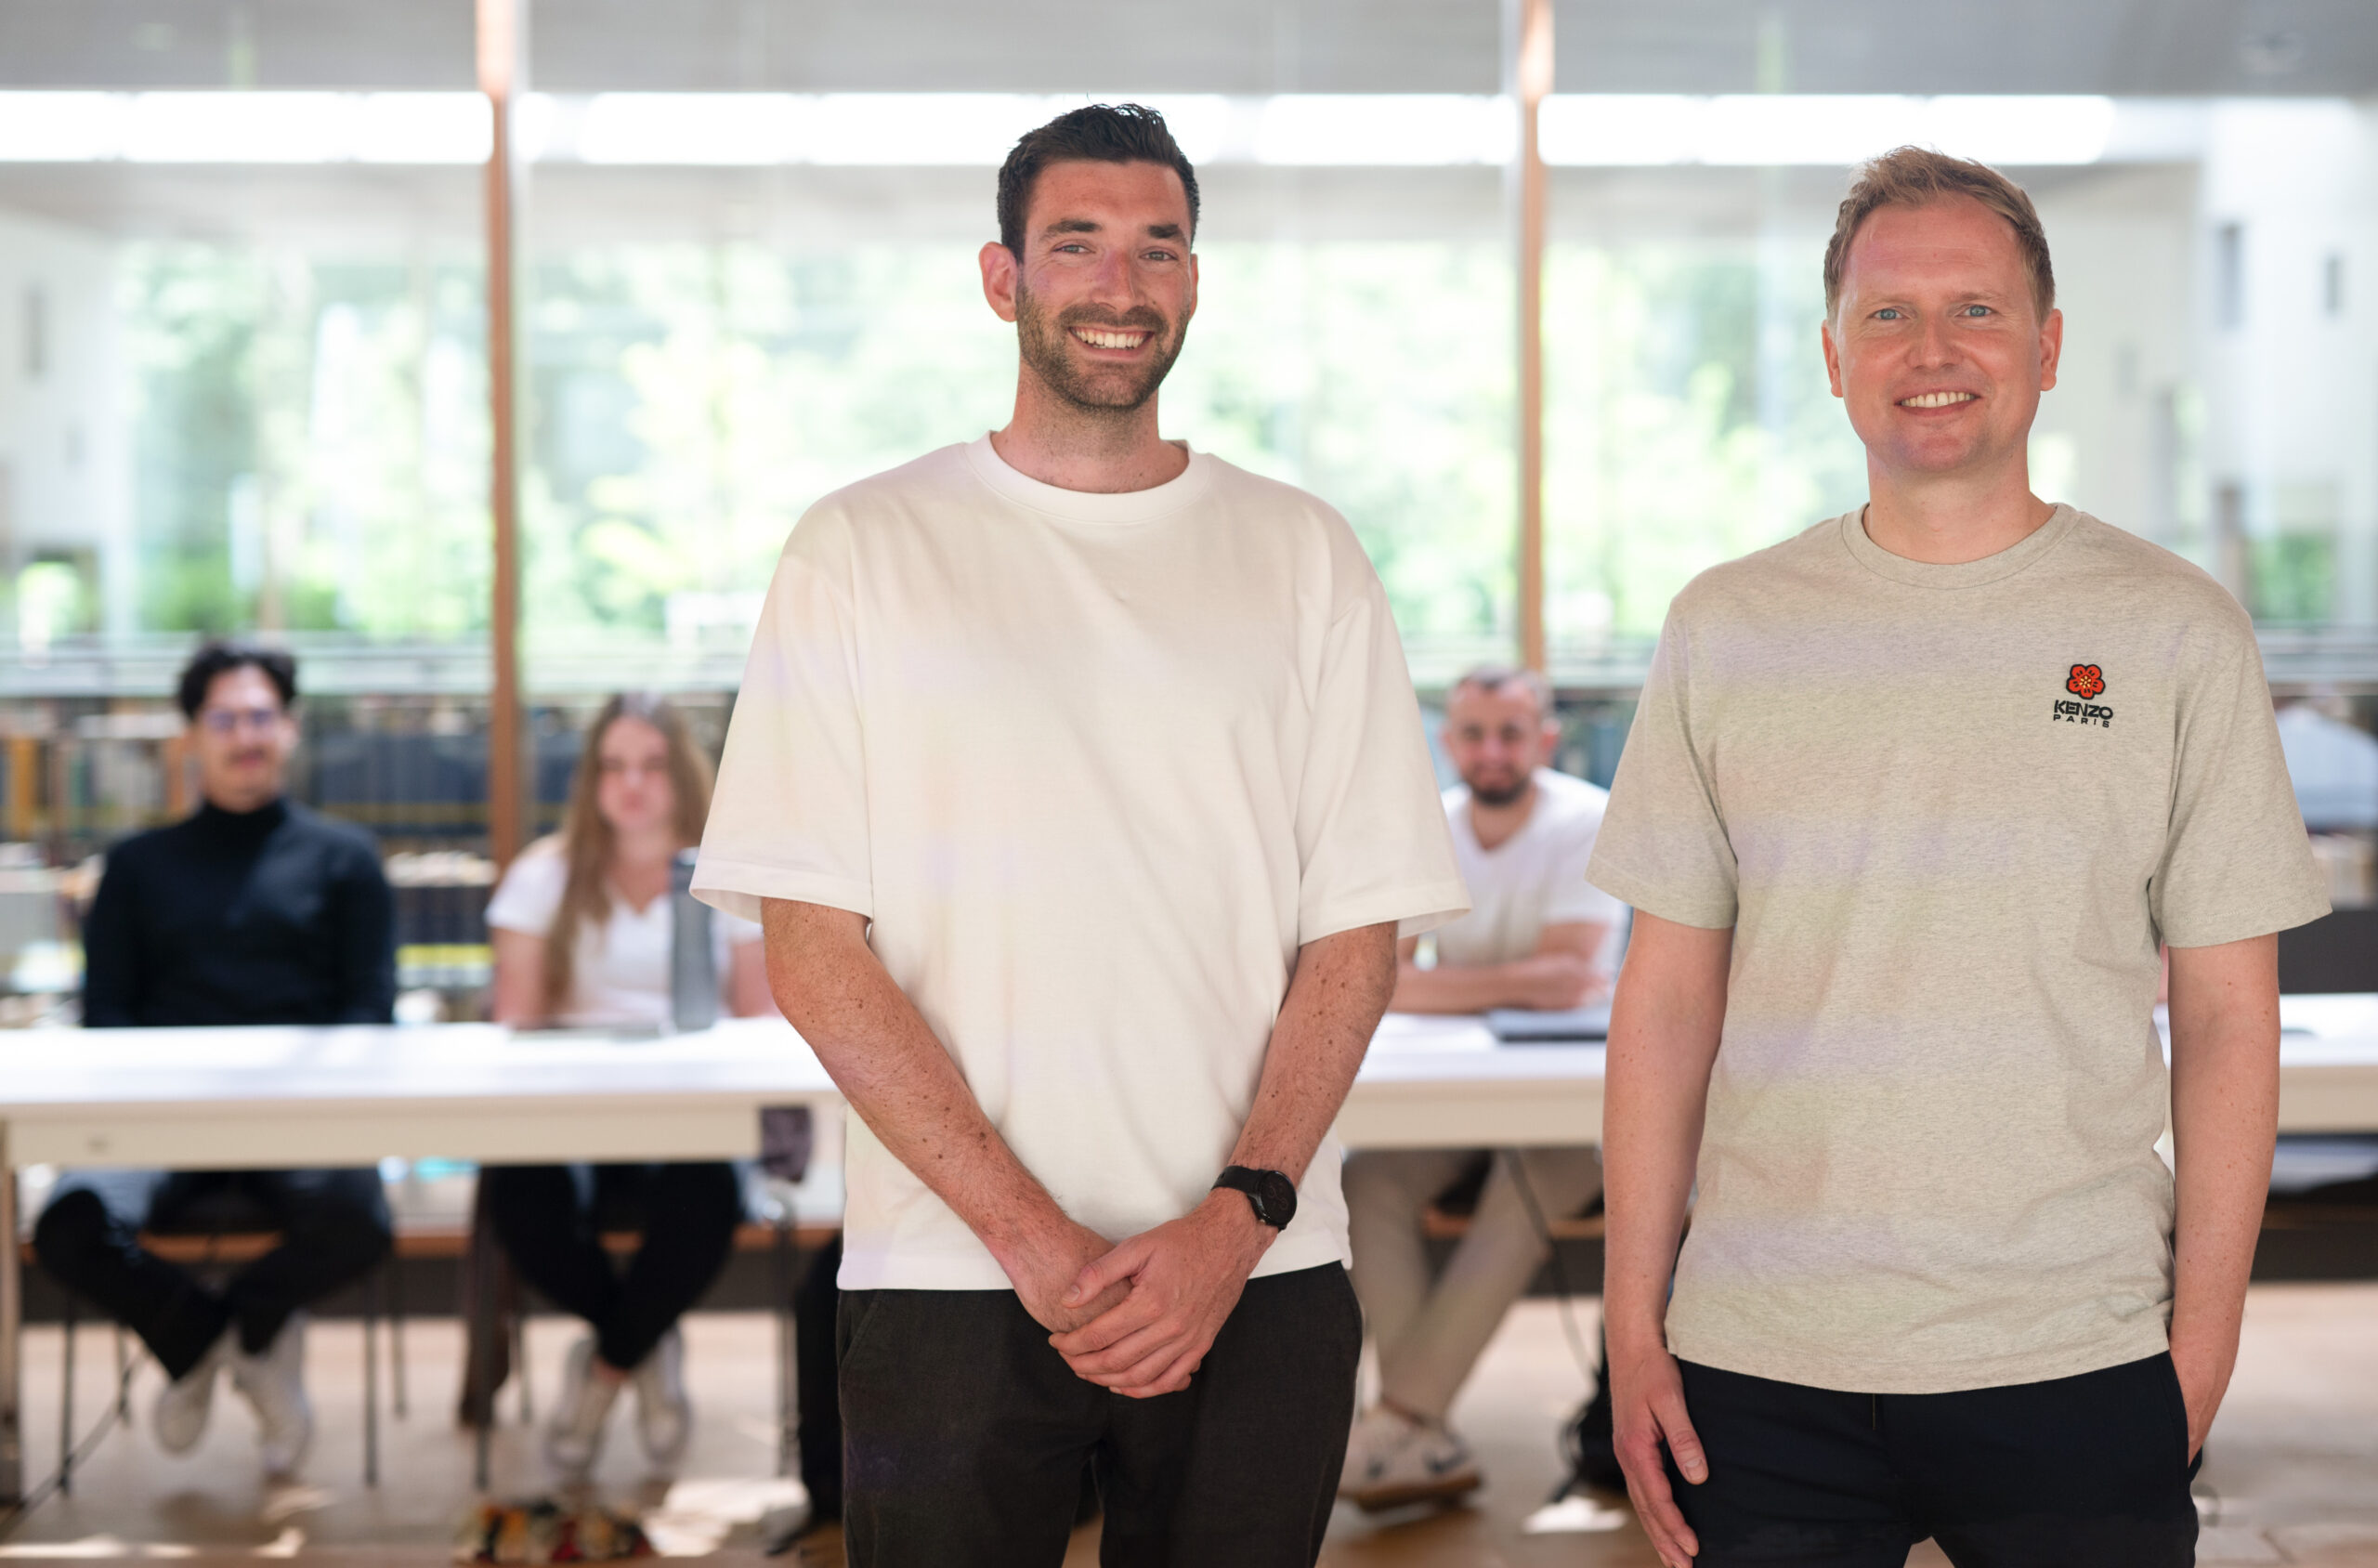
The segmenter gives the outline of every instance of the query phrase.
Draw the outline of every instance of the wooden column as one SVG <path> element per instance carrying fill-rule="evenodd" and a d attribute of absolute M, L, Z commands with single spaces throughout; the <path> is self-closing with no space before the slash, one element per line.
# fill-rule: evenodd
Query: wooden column
<path fill-rule="evenodd" d="M 476 0 L 478 82 L 490 103 L 493 136 L 485 173 L 488 351 L 491 423 L 492 602 L 490 608 L 490 698 L 488 738 L 489 852 L 499 867 L 507 866 L 524 840 L 523 733 L 517 639 L 520 601 L 519 544 L 519 418 L 516 229 L 522 178 L 515 125 L 516 97 L 525 86 L 527 0 Z"/>
<path fill-rule="evenodd" d="M 1539 139 L 1540 109 L 1552 85 L 1554 67 L 1552 0 L 1520 0 L 1513 76 L 1520 116 L 1518 186 L 1518 432 L 1519 491 L 1518 572 L 1519 657 L 1526 668 L 1547 670 L 1543 520 L 1544 451 L 1542 305 L 1542 268 L 1546 229 L 1547 183 Z"/>

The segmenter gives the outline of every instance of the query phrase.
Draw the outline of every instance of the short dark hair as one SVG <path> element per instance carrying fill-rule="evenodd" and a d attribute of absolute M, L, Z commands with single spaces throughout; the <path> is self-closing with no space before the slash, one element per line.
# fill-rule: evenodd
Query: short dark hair
<path fill-rule="evenodd" d="M 1529 668 L 1496 664 L 1488 664 L 1470 669 L 1458 677 L 1447 690 L 1448 701 L 1454 693 L 1464 687 L 1474 687 L 1491 695 L 1516 684 L 1528 693 L 1535 703 L 1540 720 L 1556 717 L 1554 695 L 1550 683 L 1543 673 Z"/>
<path fill-rule="evenodd" d="M 217 639 L 203 645 L 182 670 L 177 682 L 176 703 L 187 718 L 194 722 L 204 704 L 215 679 L 240 668 L 253 667 L 261 671 L 274 685 L 284 710 L 294 707 L 297 695 L 296 663 L 288 651 L 242 640 Z"/>
<path fill-rule="evenodd" d="M 1143 162 L 1169 165 L 1181 179 L 1187 200 L 1192 239 L 1199 217 L 1199 190 L 1194 168 L 1179 147 L 1160 112 L 1140 104 L 1090 105 L 1068 111 L 1022 137 L 1000 168 L 996 197 L 1000 244 L 1020 256 L 1029 202 L 1040 172 L 1052 163 L 1079 160 L 1120 163 Z"/>

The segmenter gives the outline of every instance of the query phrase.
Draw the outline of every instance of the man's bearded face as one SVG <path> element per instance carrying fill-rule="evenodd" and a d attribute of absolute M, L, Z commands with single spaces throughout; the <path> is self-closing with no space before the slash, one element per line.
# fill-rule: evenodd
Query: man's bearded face
<path fill-rule="evenodd" d="M 1020 354 L 1036 375 L 1062 399 L 1085 411 L 1122 412 L 1137 410 L 1153 398 L 1177 358 L 1185 335 L 1182 325 L 1169 320 L 1153 307 L 1143 304 L 1122 311 L 1085 303 L 1052 312 L 1019 278 L 1016 299 Z M 1140 339 L 1130 347 L 1108 346 L 1121 339 Z"/>

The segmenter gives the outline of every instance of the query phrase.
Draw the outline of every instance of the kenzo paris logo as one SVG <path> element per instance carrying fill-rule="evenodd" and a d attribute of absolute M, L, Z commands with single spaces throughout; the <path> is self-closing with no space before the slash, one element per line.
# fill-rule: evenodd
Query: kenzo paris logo
<path fill-rule="evenodd" d="M 2059 698 L 2053 704 L 2053 721 L 2110 727 L 2113 713 L 2111 709 L 2087 700 L 2102 694 L 2106 689 L 2106 683 L 2099 666 L 2093 664 L 2074 664 L 2071 668 L 2064 688 L 2082 701 Z"/>

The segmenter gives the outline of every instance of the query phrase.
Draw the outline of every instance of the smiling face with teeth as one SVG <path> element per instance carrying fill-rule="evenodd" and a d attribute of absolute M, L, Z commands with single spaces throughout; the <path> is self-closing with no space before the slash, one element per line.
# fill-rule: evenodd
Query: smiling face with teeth
<path fill-rule="evenodd" d="M 997 242 L 983 247 L 986 295 L 1002 319 L 1017 322 L 1023 379 L 1018 406 L 1043 399 L 1064 417 L 1099 420 L 1151 413 L 1156 392 L 1182 347 L 1196 297 L 1196 262 L 1190 250 L 1192 216 L 1185 189 L 1174 170 L 1166 164 L 1075 160 L 1052 163 L 1040 171 L 1030 193 L 1020 255 Z"/>
<path fill-rule="evenodd" d="M 1868 451 L 1870 477 L 1879 496 L 1889 488 L 1943 480 L 2028 492 L 2027 439 L 2043 392 L 2055 385 L 2062 327 L 2060 312 L 2038 310 L 2029 263 L 2008 222 L 1968 196 L 1948 195 L 1919 204 L 1894 203 L 1877 208 L 1858 230 L 1848 250 L 1837 311 L 1824 326 L 1823 346 L 1831 385 Z"/>

